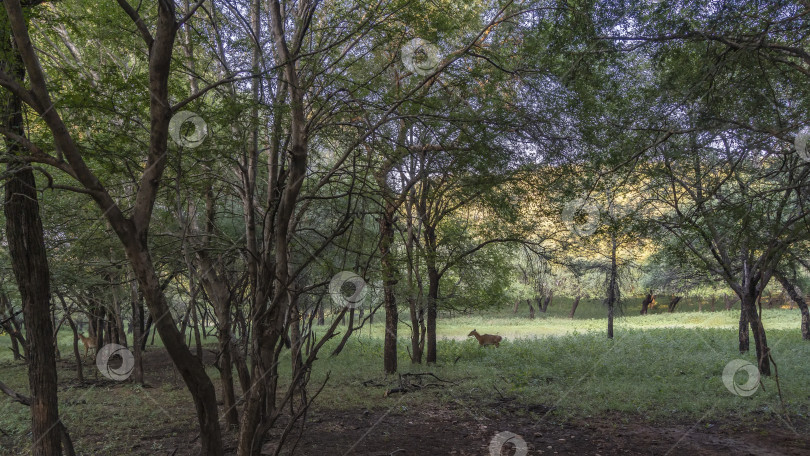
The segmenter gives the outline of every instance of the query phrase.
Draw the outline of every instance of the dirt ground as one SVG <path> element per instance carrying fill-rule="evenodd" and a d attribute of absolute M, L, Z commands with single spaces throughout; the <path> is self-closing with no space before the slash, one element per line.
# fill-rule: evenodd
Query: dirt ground
<path fill-rule="evenodd" d="M 514 410 L 502 410 L 498 418 L 474 417 L 459 410 L 434 409 L 429 411 L 411 411 L 406 415 L 364 412 L 320 413 L 302 438 L 297 455 L 339 455 L 348 454 L 373 456 L 440 455 L 490 455 L 491 444 L 499 432 L 506 431 L 516 434 L 525 441 L 525 451 L 519 453 L 508 443 L 502 447 L 502 455 L 532 455 L 547 454 L 582 455 L 810 455 L 810 438 L 786 432 L 775 423 L 748 430 L 733 430 L 728 422 L 694 425 L 677 425 L 618 424 L 616 417 L 601 416 L 584 422 L 555 423 L 545 419 L 540 422 Z"/>
<path fill-rule="evenodd" d="M 374 456 L 416 456 L 453 455 L 457 456 L 597 455 L 810 455 L 810 441 L 805 430 L 810 429 L 810 421 L 793 418 L 794 428 L 803 430 L 800 436 L 775 417 L 759 417 L 754 425 L 734 421 L 643 423 L 625 415 L 603 415 L 582 419 L 560 421 L 544 406 L 524 407 L 517 400 L 492 398 L 473 411 L 458 404 L 429 403 L 418 408 L 408 405 L 406 394 L 384 398 L 386 408 L 374 410 L 359 409 L 347 410 L 324 409 L 315 404 L 307 417 L 307 426 L 297 445 L 295 454 L 309 456 L 353 455 Z M 174 456 L 199 454 L 198 433 L 193 429 L 174 428 L 154 429 L 130 447 L 132 454 L 155 455 L 152 442 L 160 439 L 163 448 L 175 448 L 165 454 Z M 144 357 L 152 388 L 167 382 L 180 386 L 181 382 L 164 350 L 152 350 Z M 235 454 L 236 443 L 234 433 L 224 433 L 226 454 Z M 277 442 L 281 431 L 278 425 L 268 435 L 268 442 Z M 263 454 L 273 454 L 274 444 L 268 443 L 263 447 Z M 294 434 L 281 454 L 288 454 L 289 443 L 296 439 Z"/>

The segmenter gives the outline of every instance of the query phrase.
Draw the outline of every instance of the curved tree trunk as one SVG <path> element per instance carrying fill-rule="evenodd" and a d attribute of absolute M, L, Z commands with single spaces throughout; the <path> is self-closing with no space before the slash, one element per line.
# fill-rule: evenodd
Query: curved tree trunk
<path fill-rule="evenodd" d="M 674 296 L 671 300 L 668 306 L 668 311 L 669 313 L 673 313 L 678 303 L 681 301 L 682 297 L 676 296 Z"/>
<path fill-rule="evenodd" d="M 801 331 L 803 340 L 810 340 L 810 313 L 806 302 L 800 290 L 794 284 L 781 274 L 775 276 L 794 303 L 800 308 L 801 314 Z"/>
<path fill-rule="evenodd" d="M 30 104 L 48 128 L 57 147 L 64 156 L 74 176 L 88 192 L 100 208 L 123 245 L 151 313 L 155 318 L 155 325 L 172 360 L 180 372 L 195 403 L 200 429 L 202 454 L 221 455 L 223 450 L 213 385 L 200 361 L 192 356 L 176 326 L 158 278 L 149 249 L 148 234 L 155 202 L 166 165 L 166 156 L 168 152 L 168 128 L 172 112 L 169 103 L 168 82 L 175 39 L 178 27 L 177 16 L 174 2 L 157 2 L 157 15 L 153 19 L 153 32 L 148 36 L 150 121 L 149 147 L 144 169 L 140 179 L 131 218 L 125 215 L 99 179 L 87 165 L 80 150 L 51 99 L 44 72 L 29 35 L 26 21 L 19 0 L 6 0 L 3 4 L 8 14 L 11 27 L 23 61 L 30 76 L 30 92 L 36 101 Z M 136 20 L 140 20 L 137 11 L 129 9 L 128 14 Z"/>
<path fill-rule="evenodd" d="M 574 315 L 580 301 L 581 297 L 581 296 L 578 295 L 575 299 L 572 305 L 572 308 L 570 312 L 569 318 L 572 319 L 574 318 Z"/>
<path fill-rule="evenodd" d="M 341 340 L 338 345 L 333 351 L 330 356 L 334 357 L 338 355 L 343 349 L 353 331 L 355 309 L 351 308 L 349 312 L 349 321 L 348 326 Z"/>

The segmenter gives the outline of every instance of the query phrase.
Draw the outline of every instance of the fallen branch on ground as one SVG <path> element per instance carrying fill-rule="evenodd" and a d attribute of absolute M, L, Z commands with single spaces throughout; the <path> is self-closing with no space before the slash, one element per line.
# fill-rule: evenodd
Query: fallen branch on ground
<path fill-rule="evenodd" d="M 61 418 L 57 421 L 57 426 L 62 444 L 62 451 L 68 456 L 75 456 L 75 450 L 71 439 L 64 424 L 62 423 Z M 22 404 L 30 407 L 32 402 L 30 397 L 25 396 L 13 390 L 0 381 L 0 390 L 9 396 L 15 401 Z"/>
<path fill-rule="evenodd" d="M 405 393 L 419 390 L 431 387 L 444 387 L 448 384 L 456 385 L 456 383 L 452 381 L 441 379 L 432 373 L 428 372 L 426 373 L 407 373 L 399 375 L 399 386 L 397 387 L 391 388 L 385 391 L 383 397 L 387 397 L 392 394 L 397 393 Z M 423 383 L 423 378 L 428 376 L 432 377 L 440 383 Z"/>

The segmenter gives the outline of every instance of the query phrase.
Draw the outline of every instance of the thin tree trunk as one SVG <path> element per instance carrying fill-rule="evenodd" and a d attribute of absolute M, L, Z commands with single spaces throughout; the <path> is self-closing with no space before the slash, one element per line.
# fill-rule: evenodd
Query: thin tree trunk
<path fill-rule="evenodd" d="M 144 385 L 143 358 L 143 340 L 144 336 L 143 329 L 143 306 L 139 294 L 137 282 L 131 279 L 129 283 L 130 291 L 130 298 L 132 310 L 133 344 L 133 350 L 134 362 L 132 379 L 133 378 L 134 383 Z"/>
<path fill-rule="evenodd" d="M 66 303 L 61 294 L 58 291 L 56 294 L 60 300 L 63 310 L 65 313 L 65 317 L 73 333 L 73 351 L 76 362 L 77 379 L 80 383 L 84 381 L 81 355 L 79 347 L 79 338 L 77 326 L 71 317 Z"/>
<path fill-rule="evenodd" d="M 742 302 L 742 306 L 745 311 L 748 322 L 753 333 L 759 370 L 761 375 L 770 376 L 770 362 L 768 356 L 768 350 L 766 335 L 755 304 L 757 301 L 756 296 L 750 294 L 745 296 Z"/>
<path fill-rule="evenodd" d="M 526 301 L 529 308 L 529 319 L 534 319 L 535 317 L 535 310 L 532 304 L 531 299 L 527 299 Z"/>
<path fill-rule="evenodd" d="M 611 264 L 610 275 L 608 283 L 607 303 L 608 309 L 608 319 L 607 338 L 612 339 L 614 335 L 613 326 L 614 328 L 614 309 L 616 304 L 619 299 L 618 278 L 617 249 L 616 233 L 611 232 Z"/>
<path fill-rule="evenodd" d="M 792 301 L 800 308 L 801 316 L 801 331 L 803 340 L 810 340 L 810 313 L 808 310 L 808 306 L 800 289 L 793 283 L 787 279 L 784 275 L 779 274 L 775 276 Z"/>
<path fill-rule="evenodd" d="M 575 299 L 572 305 L 572 308 L 570 312 L 569 318 L 572 319 L 574 318 L 575 312 L 577 308 L 580 301 L 581 297 L 579 294 Z"/>
<path fill-rule="evenodd" d="M 343 349 L 346 343 L 350 337 L 352 333 L 354 322 L 354 317 L 355 309 L 351 308 L 349 312 L 349 323 L 347 328 L 339 344 L 333 351 L 330 356 L 334 357 L 338 355 Z"/>
<path fill-rule="evenodd" d="M 741 354 L 749 351 L 750 345 L 749 335 L 747 314 L 744 306 L 741 306 L 740 312 L 740 316 L 738 325 L 738 329 L 739 351 Z"/>
<path fill-rule="evenodd" d="M 427 339 L 426 362 L 431 363 L 437 362 L 437 312 L 439 284 L 440 278 L 438 272 L 429 260 L 427 263 L 428 269 L 427 319 L 426 334 Z"/>
<path fill-rule="evenodd" d="M 200 333 L 200 322 L 198 318 L 197 309 L 197 304 L 196 299 L 192 299 L 190 305 L 192 310 L 193 328 L 194 338 L 195 336 L 196 352 L 197 357 L 201 363 L 203 359 L 202 344 Z"/>
<path fill-rule="evenodd" d="M 647 315 L 649 306 L 653 299 L 652 293 L 652 289 L 642 302 L 641 316 L 642 315 Z"/>
<path fill-rule="evenodd" d="M 545 299 L 544 303 L 543 304 L 542 312 L 546 313 L 549 306 L 553 298 L 553 291 L 549 291 L 549 293 Z"/>
<path fill-rule="evenodd" d="M 396 268 L 391 250 L 394 242 L 394 210 L 393 203 L 386 201 L 386 207 L 380 220 L 380 233 L 381 239 L 379 246 L 384 299 L 385 317 L 384 349 L 383 356 L 384 369 L 386 373 L 395 373 L 397 369 L 397 332 L 399 319 L 394 288 L 397 282 L 395 274 Z M 385 185 L 384 176 L 382 185 Z"/>
<path fill-rule="evenodd" d="M 145 327 L 142 338 L 141 345 L 141 351 L 145 351 L 148 342 L 153 319 L 152 318 L 151 312 L 147 317 Z"/>
<path fill-rule="evenodd" d="M 668 309 L 669 313 L 673 313 L 678 303 L 681 301 L 682 297 L 676 296 L 674 296 L 671 300 L 668 306 Z"/>
<path fill-rule="evenodd" d="M 120 300 L 117 293 L 118 285 L 116 285 L 112 288 L 113 292 L 113 300 L 115 317 L 116 331 L 118 343 L 125 347 L 128 347 L 128 344 L 126 336 L 126 332 L 124 326 L 124 320 L 121 308 Z"/>

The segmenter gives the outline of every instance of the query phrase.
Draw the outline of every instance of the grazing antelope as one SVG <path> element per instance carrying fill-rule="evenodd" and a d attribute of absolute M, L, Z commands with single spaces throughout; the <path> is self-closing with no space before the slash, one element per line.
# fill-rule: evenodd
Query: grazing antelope
<path fill-rule="evenodd" d="M 502 337 L 497 335 L 484 334 L 482 335 L 478 333 L 476 329 L 475 329 L 469 333 L 468 336 L 474 336 L 478 341 L 481 346 L 490 345 L 494 345 L 499 348 L 499 344 L 502 340 Z"/>
<path fill-rule="evenodd" d="M 90 337 L 85 337 L 80 333 L 78 333 L 79 337 L 84 345 L 85 347 L 85 357 L 87 357 L 88 353 L 88 351 L 91 347 L 96 353 L 97 351 L 97 343 L 95 339 Z"/>

